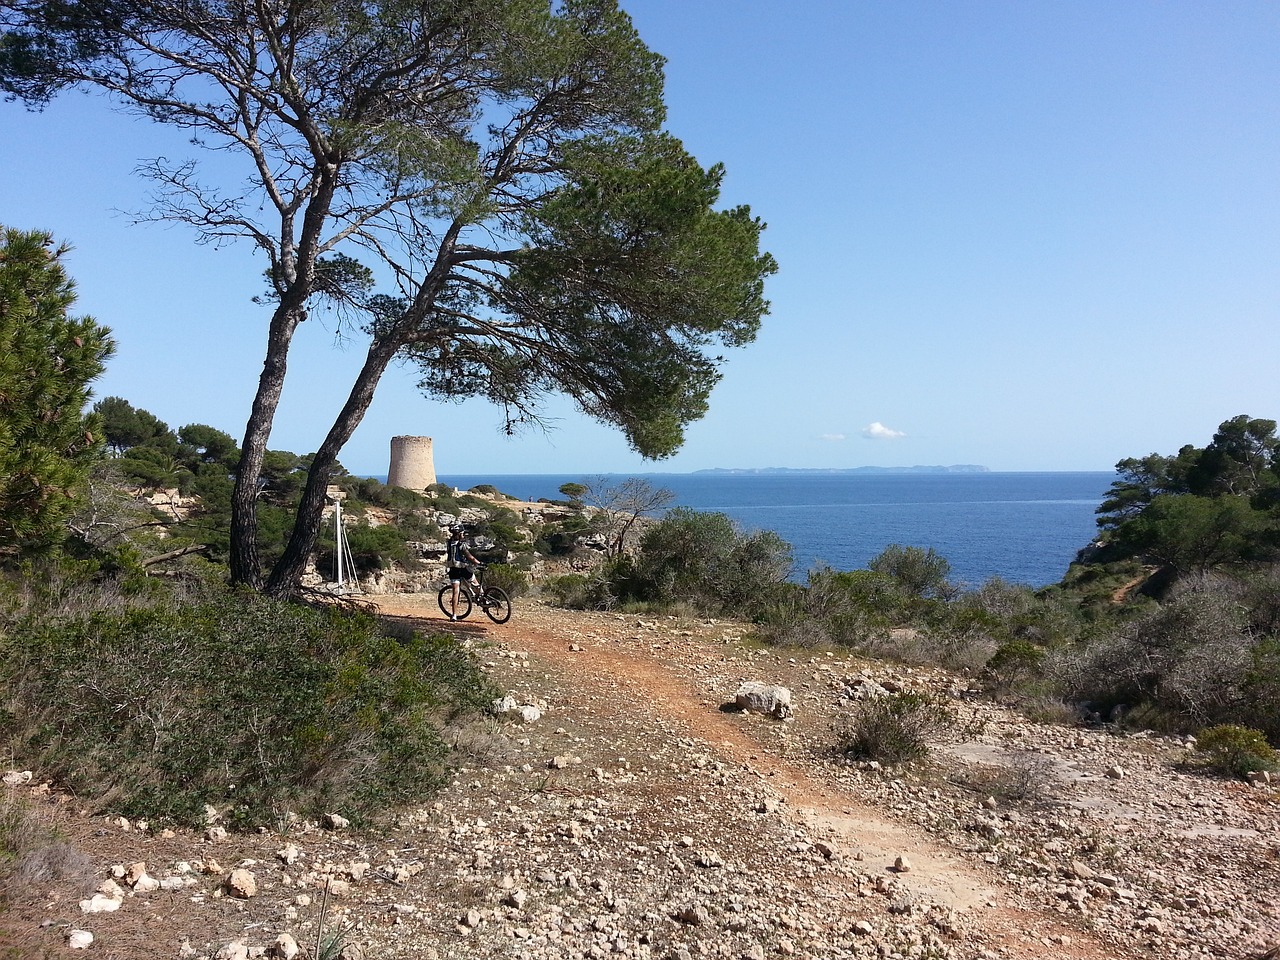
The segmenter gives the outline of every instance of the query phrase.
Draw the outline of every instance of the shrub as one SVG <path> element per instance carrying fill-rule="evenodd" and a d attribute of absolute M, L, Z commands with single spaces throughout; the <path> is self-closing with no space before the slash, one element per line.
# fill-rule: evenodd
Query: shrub
<path fill-rule="evenodd" d="M 950 570 L 950 563 L 933 549 L 891 544 L 868 564 L 870 570 L 890 576 L 911 596 L 919 598 L 934 597 L 947 599 L 955 593 L 954 589 L 947 580 Z"/>
<path fill-rule="evenodd" d="M 1098 623 L 1071 654 L 1054 650 L 1052 666 L 1047 671 L 1062 678 L 1065 692 L 1072 700 L 1088 702 L 1102 716 L 1118 705 L 1151 707 L 1150 716 L 1169 728 L 1183 730 L 1238 718 L 1247 702 L 1245 690 L 1253 660 L 1253 645 L 1240 604 L 1217 585 L 1206 583 L 1172 600 L 1117 624 Z"/>
<path fill-rule="evenodd" d="M 1276 770 L 1280 766 L 1280 756 L 1269 744 L 1261 732 L 1245 727 L 1233 725 L 1219 725 L 1200 732 L 1197 737 L 1196 750 L 1205 755 L 1211 768 L 1221 773 L 1243 778 L 1248 772 Z"/>
<path fill-rule="evenodd" d="M 479 709 L 493 696 L 475 663 L 451 638 L 412 636 L 400 643 L 384 635 L 372 617 L 275 602 L 255 595 L 227 593 L 187 605 L 174 603 L 58 620 L 29 618 L 0 640 L 0 675 L 8 701 L 0 726 L 12 749 L 85 798 L 108 798 L 123 814 L 163 821 L 199 823 L 205 804 L 228 809 L 232 819 L 247 824 L 267 823 L 288 809 L 312 816 L 338 807 L 359 820 L 393 802 L 418 797 L 441 781 L 447 750 L 440 727 L 458 714 Z"/>
<path fill-rule="evenodd" d="M 987 692 L 998 695 L 1008 695 L 1018 692 L 1026 692 L 1035 687 L 1041 676 L 1045 653 L 1043 649 L 1023 639 L 1015 639 L 1006 642 L 1000 646 L 983 667 L 982 680 Z"/>
<path fill-rule="evenodd" d="M 837 733 L 837 745 L 840 752 L 853 759 L 877 760 L 889 763 L 901 763 L 921 758 L 928 753 L 928 739 L 952 725 L 953 717 L 944 705 L 928 694 L 903 692 L 860 702 L 854 714 Z"/>
<path fill-rule="evenodd" d="M 513 566 L 506 564 L 492 564 L 485 567 L 484 574 L 486 585 L 497 587 L 505 591 L 512 600 L 526 595 L 528 591 L 528 579 L 525 573 Z"/>
<path fill-rule="evenodd" d="M 602 576 L 587 576 L 580 574 L 568 574 L 550 578 L 542 583 L 541 589 L 556 605 L 570 609 L 588 609 L 597 610 L 614 608 L 617 604 L 617 597 L 611 592 L 608 580 Z"/>
<path fill-rule="evenodd" d="M 1252 664 L 1246 677 L 1244 688 L 1245 697 L 1244 712 L 1252 725 L 1259 729 L 1274 743 L 1280 743 L 1280 635 L 1257 642 L 1252 652 Z"/>
<path fill-rule="evenodd" d="M 644 533 L 633 566 L 617 567 L 615 572 L 626 574 L 626 584 L 615 579 L 615 593 L 622 599 L 669 604 L 683 601 L 709 612 L 726 612 L 749 617 L 768 607 L 775 589 L 786 581 L 793 563 L 791 546 L 769 531 L 741 533 L 727 515 L 676 508 Z"/>
<path fill-rule="evenodd" d="M 93 885 L 94 863 L 89 856 L 63 839 L 46 816 L 32 803 L 20 797 L 15 788 L 5 787 L 0 795 L 0 903 L 25 895 L 33 888 L 44 887 L 55 881 L 70 880 L 87 891 Z"/>

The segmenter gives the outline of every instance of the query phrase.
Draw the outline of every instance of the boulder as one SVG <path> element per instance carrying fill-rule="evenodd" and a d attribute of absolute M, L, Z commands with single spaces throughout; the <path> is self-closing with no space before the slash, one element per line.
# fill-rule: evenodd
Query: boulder
<path fill-rule="evenodd" d="M 790 716 L 792 712 L 791 692 L 788 688 L 756 681 L 746 681 L 739 688 L 735 696 L 735 704 L 738 708 L 770 715 L 778 719 L 783 719 Z"/>

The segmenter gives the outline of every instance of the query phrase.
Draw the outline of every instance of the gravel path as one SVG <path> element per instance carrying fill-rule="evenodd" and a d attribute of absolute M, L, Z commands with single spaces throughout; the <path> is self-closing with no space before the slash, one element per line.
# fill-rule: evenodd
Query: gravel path
<path fill-rule="evenodd" d="M 95 934 L 88 955 L 103 957 L 237 957 L 311 955 L 318 934 L 344 929 L 347 960 L 383 958 L 775 958 L 1249 958 L 1280 942 L 1280 798 L 1274 789 L 1207 779 L 1184 768 L 1187 750 L 1180 741 L 1034 724 L 967 694 L 964 679 L 821 652 L 780 652 L 751 645 L 739 624 L 676 618 L 569 613 L 521 601 L 510 624 L 447 623 L 426 595 L 380 598 L 384 615 L 454 632 L 475 647 L 495 681 L 530 718 L 489 720 L 459 734 L 470 758 L 450 786 L 422 808 L 402 810 L 379 832 L 297 824 L 286 833 L 225 837 L 150 832 L 73 815 L 70 804 L 47 801 L 71 842 L 91 855 L 93 885 L 118 872 L 121 905 L 115 912 L 86 914 L 77 905 L 86 892 L 32 890 L 28 901 L 11 905 L 0 926 L 0 943 L 20 957 L 65 956 L 73 929 Z M 929 690 L 946 697 L 966 735 L 936 746 L 931 764 L 903 772 L 847 763 L 832 752 L 833 729 L 864 676 L 891 688 Z M 722 709 L 745 679 L 785 685 L 793 691 L 795 716 L 785 721 Z M 142 861 L 161 888 L 140 891 L 129 868 Z M 228 882 L 237 867 L 253 878 L 252 896 Z"/>

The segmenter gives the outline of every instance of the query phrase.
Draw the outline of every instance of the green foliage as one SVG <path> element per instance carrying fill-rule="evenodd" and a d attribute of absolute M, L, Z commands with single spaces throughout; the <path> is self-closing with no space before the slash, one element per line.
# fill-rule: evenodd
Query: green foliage
<path fill-rule="evenodd" d="M 387 638 L 372 618 L 269 601 L 247 594 L 224 594 L 189 604 L 175 603 L 63 618 L 29 616 L 0 638 L 5 711 L 1 722 L 11 748 L 85 798 L 106 798 L 127 815 L 196 825 L 206 804 L 230 809 L 232 818 L 244 824 L 267 824 L 288 809 L 312 816 L 339 808 L 354 819 L 398 801 L 419 797 L 442 778 L 447 751 L 439 726 L 458 711 L 478 711 L 492 695 L 475 663 L 448 637 Z"/>
<path fill-rule="evenodd" d="M 1243 778 L 1251 771 L 1273 771 L 1280 768 L 1280 757 L 1261 732 L 1245 727 L 1227 724 L 1200 731 L 1197 736 L 1196 750 L 1206 756 L 1208 764 L 1215 770 L 1223 774 Z"/>
<path fill-rule="evenodd" d="M 793 562 L 790 546 L 770 531 L 740 533 L 728 515 L 676 508 L 644 533 L 633 565 L 618 564 L 610 578 L 620 599 L 665 603 L 686 602 L 709 612 L 733 611 L 740 615 L 752 616 L 768 603 L 770 594 L 786 581 Z"/>
<path fill-rule="evenodd" d="M 1223 495 L 1211 498 L 1188 494 L 1162 494 L 1153 499 L 1144 510 L 1117 530 L 1113 543 L 1124 555 L 1148 557 L 1155 562 L 1167 565 L 1182 573 L 1202 572 L 1217 567 L 1266 558 L 1272 554 L 1276 527 L 1274 519 L 1266 512 L 1255 510 L 1246 498 L 1236 495 Z"/>
<path fill-rule="evenodd" d="M 1149 720 L 1174 728 L 1231 720 L 1247 707 L 1245 684 L 1252 660 L 1253 639 L 1247 629 L 1244 612 L 1232 592 L 1216 581 L 1205 581 L 1175 599 L 1125 620 L 1099 625 L 1083 636 L 1079 648 L 1053 656 L 1052 672 L 1060 678 L 1069 700 L 1088 703 L 1104 718 L 1116 706 L 1149 708 Z M 1275 706 L 1264 710 L 1274 717 Z"/>
<path fill-rule="evenodd" d="M 951 726 L 955 719 L 944 705 L 927 693 L 901 692 L 859 702 L 852 717 L 837 731 L 837 750 L 852 759 L 873 760 L 895 764 L 921 759 L 928 753 L 928 740 Z"/>
<path fill-rule="evenodd" d="M 561 485 L 557 490 L 573 504 L 580 506 L 589 489 L 588 486 L 581 483 L 570 482 Z"/>
<path fill-rule="evenodd" d="M 557 605 L 569 609 L 601 610 L 615 608 L 619 600 L 611 588 L 609 564 L 597 574 L 590 576 L 575 573 L 549 578 L 541 584 L 541 593 Z"/>
<path fill-rule="evenodd" d="M 122 397 L 106 397 L 94 405 L 94 412 L 99 415 L 107 444 L 117 456 L 134 447 L 147 446 L 158 447 L 163 445 L 170 453 L 174 452 L 176 439 L 167 425 L 145 410 L 136 409 Z"/>
<path fill-rule="evenodd" d="M 484 568 L 484 581 L 487 586 L 494 586 L 503 589 L 512 600 L 526 595 L 529 590 L 529 581 L 525 573 L 513 566 L 506 564 L 490 564 Z"/>
<path fill-rule="evenodd" d="M 420 508 L 428 502 L 428 497 L 439 495 L 441 487 L 444 493 L 452 494 L 452 489 L 444 485 L 437 484 L 427 490 L 427 496 L 406 488 L 386 485 L 375 479 L 348 476 L 338 480 L 338 486 L 343 490 L 355 501 L 390 509 L 407 511 Z"/>
<path fill-rule="evenodd" d="M 1243 686 L 1244 702 L 1240 717 L 1264 732 L 1272 742 L 1280 744 L 1280 632 L 1274 631 L 1255 644 L 1251 653 L 1252 661 L 1247 670 Z"/>
<path fill-rule="evenodd" d="M 74 285 L 61 264 L 69 248 L 54 247 L 51 234 L 0 228 L 0 563 L 9 564 L 54 550 L 65 537 L 67 520 L 101 451 L 103 439 L 98 416 L 84 414 L 92 382 L 101 375 L 114 349 L 108 330 L 87 317 L 73 318 L 69 312 L 75 301 Z"/>
<path fill-rule="evenodd" d="M 1174 458 L 1152 454 L 1144 458 L 1122 460 L 1116 467 L 1120 475 L 1097 511 L 1106 544 L 1103 560 L 1143 557 L 1175 568 L 1178 572 L 1199 571 L 1222 565 L 1273 559 L 1280 555 L 1280 535 L 1272 509 L 1280 499 L 1280 438 L 1276 438 L 1276 422 L 1241 415 L 1223 422 L 1205 449 L 1185 445 Z"/>
<path fill-rule="evenodd" d="M 1017 692 L 1025 693 L 1040 679 L 1045 656 L 1044 649 L 1024 639 L 1013 639 L 1003 643 L 985 664 L 982 673 L 983 686 L 990 692 L 997 695 L 1006 695 Z"/>
<path fill-rule="evenodd" d="M 869 563 L 869 570 L 885 574 L 892 578 L 908 596 L 915 598 L 947 598 L 955 592 L 947 580 L 950 570 L 950 563 L 930 548 L 891 544 Z"/>
<path fill-rule="evenodd" d="M 392 525 L 371 526 L 366 521 L 346 526 L 345 531 L 353 562 L 358 572 L 364 574 L 377 570 L 386 569 L 392 562 L 407 565 L 409 558 L 404 532 Z M 328 552 L 322 551 L 318 561 L 325 569 L 333 570 L 332 542 L 330 539 Z"/>

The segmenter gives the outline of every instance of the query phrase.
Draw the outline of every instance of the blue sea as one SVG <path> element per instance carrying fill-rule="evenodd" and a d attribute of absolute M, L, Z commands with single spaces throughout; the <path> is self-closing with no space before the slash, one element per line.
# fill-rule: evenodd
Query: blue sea
<path fill-rule="evenodd" d="M 745 530 L 772 530 L 793 546 L 796 563 L 793 579 L 803 581 L 808 571 L 820 564 L 839 570 L 862 569 L 889 544 L 932 548 L 950 562 L 952 582 L 973 588 L 993 577 L 1038 588 L 1059 581 L 1078 552 L 1096 536 L 1095 511 L 1116 476 L 1110 472 L 983 473 L 855 474 L 647 474 L 644 480 L 675 493 L 675 505 L 727 514 Z M 563 499 L 558 487 L 567 482 L 594 483 L 598 477 L 578 475 L 441 475 L 439 480 L 465 490 L 480 484 L 491 484 L 503 492 L 527 500 Z M 607 477 L 605 482 L 620 482 L 625 476 Z"/>

